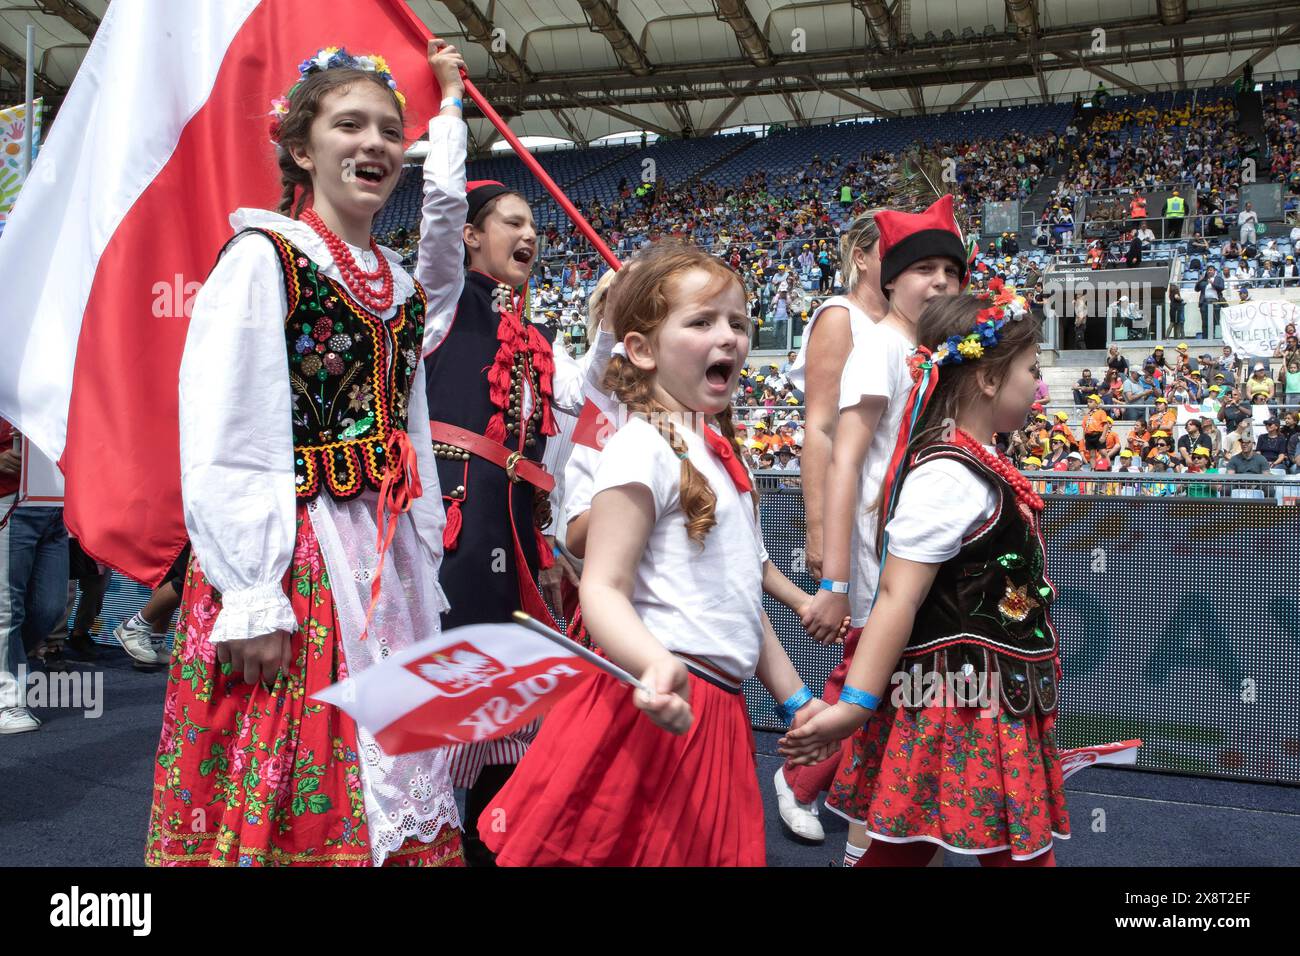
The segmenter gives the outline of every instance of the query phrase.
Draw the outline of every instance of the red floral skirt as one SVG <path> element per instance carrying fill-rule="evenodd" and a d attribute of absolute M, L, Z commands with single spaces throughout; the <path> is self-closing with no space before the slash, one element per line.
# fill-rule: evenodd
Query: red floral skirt
<path fill-rule="evenodd" d="M 192 557 L 187 569 L 168 682 L 146 851 L 146 865 L 251 866 L 265 865 L 364 866 L 372 865 L 354 721 L 340 710 L 311 699 L 311 695 L 345 676 L 346 666 L 328 577 L 310 521 L 299 507 L 297 543 L 286 585 L 299 625 L 292 639 L 293 664 L 267 689 L 259 683 L 251 686 L 216 661 L 215 647 L 207 640 L 220 608 L 219 598 Z M 412 837 L 385 859 L 386 866 L 463 865 L 459 830 L 445 826 L 429 844 Z"/>
<path fill-rule="evenodd" d="M 887 699 L 863 729 L 854 734 L 826 802 L 827 807 L 852 821 L 864 823 L 871 837 L 889 842 L 928 841 L 960 853 L 978 854 L 1010 849 L 1013 859 L 1026 859 L 1047 851 L 1054 838 L 1068 838 L 1070 830 L 1061 770 L 1053 732 L 1055 716 L 1031 712 L 1017 718 L 1002 710 L 995 716 L 982 716 L 979 708 L 932 706 L 915 710 L 896 709 Z"/>
<path fill-rule="evenodd" d="M 633 704 L 631 688 L 601 673 L 563 699 L 544 719 L 540 733 L 510 779 L 479 819 L 480 836 L 502 866 L 765 866 L 765 839 L 762 804 L 756 777 L 753 740 L 743 698 L 690 675 L 690 702 L 694 718 L 689 732 L 678 737 L 656 726 Z"/>

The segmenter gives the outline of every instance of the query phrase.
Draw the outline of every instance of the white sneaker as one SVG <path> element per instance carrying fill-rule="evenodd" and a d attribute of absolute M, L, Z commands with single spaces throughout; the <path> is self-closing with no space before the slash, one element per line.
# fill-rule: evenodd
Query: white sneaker
<path fill-rule="evenodd" d="M 156 650 L 152 641 L 152 633 L 148 624 L 132 626 L 129 620 L 120 623 L 113 631 L 113 635 L 132 659 L 139 664 L 153 666 L 166 665 L 169 661 L 167 655 Z"/>
<path fill-rule="evenodd" d="M 802 803 L 797 800 L 793 791 L 784 777 L 784 767 L 778 767 L 774 779 L 780 817 L 784 825 L 796 839 L 810 843 L 821 844 L 825 838 L 824 829 L 818 818 L 818 809 L 816 803 Z"/>
<path fill-rule="evenodd" d="M 26 707 L 12 707 L 0 709 L 0 735 L 16 734 L 34 731 L 40 728 L 40 723 Z"/>

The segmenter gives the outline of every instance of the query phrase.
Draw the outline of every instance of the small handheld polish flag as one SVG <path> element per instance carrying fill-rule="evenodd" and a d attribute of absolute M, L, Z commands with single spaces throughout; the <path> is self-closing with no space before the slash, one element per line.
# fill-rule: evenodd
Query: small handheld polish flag
<path fill-rule="evenodd" d="M 342 709 L 373 735 L 386 753 L 391 755 L 500 738 L 540 717 L 587 678 L 602 670 L 637 688 L 641 683 L 618 667 L 526 615 L 516 611 L 516 623 L 470 625 L 448 631 L 407 648 L 366 671 L 323 690 L 313 697 Z"/>
<path fill-rule="evenodd" d="M 1136 765 L 1137 749 L 1143 744 L 1141 740 L 1134 739 L 1120 742 L 1075 748 L 1064 750 L 1059 753 L 1064 781 L 1079 771 L 1095 764 L 1126 765 Z"/>

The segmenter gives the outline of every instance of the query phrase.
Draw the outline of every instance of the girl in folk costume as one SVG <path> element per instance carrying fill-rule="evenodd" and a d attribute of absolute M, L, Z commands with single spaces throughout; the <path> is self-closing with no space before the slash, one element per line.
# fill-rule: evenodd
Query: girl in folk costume
<path fill-rule="evenodd" d="M 529 753 L 483 817 L 479 833 L 503 865 L 764 865 L 765 855 L 761 800 L 756 784 L 752 737 L 740 689 L 744 678 L 757 674 L 797 725 L 823 707 L 802 684 L 761 609 L 764 554 L 749 475 L 735 453 L 730 402 L 748 351 L 749 326 L 742 283 L 723 263 L 693 246 L 664 241 L 648 250 L 630 273 L 618 279 L 608 308 L 625 353 L 613 357 L 604 384 L 640 418 L 630 418 L 606 443 L 596 466 L 581 593 L 583 616 L 593 639 L 615 663 L 639 676 L 650 692 L 634 691 L 602 673 L 553 708 Z"/>
<path fill-rule="evenodd" d="M 554 552 L 539 530 L 548 523 L 546 500 L 554 480 L 540 464 L 548 437 L 556 434 L 555 409 L 578 414 L 584 402 L 584 385 L 600 383 L 614 340 L 603 330 L 592 344 L 592 356 L 585 371 L 561 348 L 553 350 L 554 327 L 530 323 L 523 296 L 538 250 L 532 212 L 521 195 L 491 181 L 465 184 L 466 127 L 459 114 L 463 82 L 457 77 L 444 85 L 448 107 L 430 126 L 430 161 L 424 166 L 428 203 L 437 210 L 430 260 L 435 286 L 449 294 L 430 306 L 424 344 L 432 438 L 447 519 L 441 580 L 451 606 L 442 619 L 443 628 L 508 621 L 517 609 L 550 624 L 552 618 L 538 590 L 538 571 L 552 566 Z M 483 805 L 500 787 L 536 732 L 535 723 L 505 739 L 455 748 L 452 758 L 453 783 L 471 789 L 466 800 L 467 858 L 471 865 L 491 862 L 474 835 L 474 822 Z"/>
<path fill-rule="evenodd" d="M 806 626 L 813 639 L 828 640 L 847 613 L 853 626 L 845 641 L 844 662 L 827 685 L 829 694 L 838 694 L 877 588 L 880 566 L 874 547 L 877 526 L 875 507 L 894 449 L 911 379 L 908 359 L 916 344 L 917 321 L 928 301 L 957 295 L 967 274 L 966 247 L 953 215 L 953 197 L 944 195 L 920 215 L 881 210 L 875 218 L 880 234 L 880 285 L 890 305 L 887 313 L 876 323 L 860 324 L 854 335 L 852 352 L 846 363 L 839 388 L 839 416 L 824 485 L 824 551 L 820 587 Z M 837 764 L 833 761 L 804 776 L 803 770 L 794 776 L 802 791 L 794 797 L 810 810 L 815 788 L 828 788 Z M 867 845 L 863 831 L 853 831 L 846 846 L 845 865 L 854 865 Z M 791 776 L 784 773 L 776 782 L 779 798 Z"/>
<path fill-rule="evenodd" d="M 399 267 L 400 257 L 371 239 L 372 222 L 399 180 L 404 150 L 403 100 L 382 58 L 327 47 L 301 65 L 302 79 L 272 111 L 285 197 L 278 213 L 243 208 L 230 217 L 235 233 L 195 302 L 180 372 L 182 493 L 186 524 L 192 544 L 166 697 L 146 858 L 155 865 L 462 865 L 460 834 L 444 751 L 390 757 L 341 710 L 312 701 L 312 694 L 437 631 L 446 602 L 438 581 L 444 519 L 428 427 L 421 356 L 426 292 Z M 452 50 L 429 60 L 444 85 L 457 71 Z M 438 227 L 426 206 L 425 243 Z M 428 280 L 427 255 L 421 249 L 420 281 Z"/>
<path fill-rule="evenodd" d="M 1044 544 L 1038 524 L 1043 502 L 1011 462 L 986 443 L 993 434 L 1016 427 L 1034 400 L 1038 327 L 1025 313 L 970 297 L 932 301 L 919 322 L 914 385 L 881 503 L 884 561 L 876 597 L 838 703 L 787 735 L 780 748 L 795 760 L 815 757 L 817 746 L 852 735 L 852 756 L 840 769 L 827 805 L 865 824 L 872 843 L 859 865 L 925 865 L 937 846 L 977 856 L 982 865 L 1054 865 L 1053 839 L 1069 837 L 1062 774 L 1053 733 L 1059 672 L 1057 635 L 1047 611 L 1056 591 L 1045 576 Z"/>

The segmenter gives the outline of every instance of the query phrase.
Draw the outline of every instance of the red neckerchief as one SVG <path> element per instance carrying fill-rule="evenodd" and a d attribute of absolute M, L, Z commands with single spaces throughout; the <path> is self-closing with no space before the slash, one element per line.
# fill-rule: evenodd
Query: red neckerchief
<path fill-rule="evenodd" d="M 712 428 L 706 426 L 703 430 L 703 436 L 710 450 L 719 458 L 738 491 L 745 493 L 751 492 L 752 486 L 747 469 L 735 454 L 733 443 Z"/>

